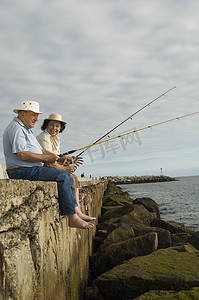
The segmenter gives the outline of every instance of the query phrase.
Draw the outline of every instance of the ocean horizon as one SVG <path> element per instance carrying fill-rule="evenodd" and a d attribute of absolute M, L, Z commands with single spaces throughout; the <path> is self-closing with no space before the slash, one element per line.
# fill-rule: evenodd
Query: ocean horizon
<path fill-rule="evenodd" d="M 164 182 L 143 183 L 135 184 L 129 184 L 119 185 L 123 191 L 127 191 L 133 199 L 137 198 L 146 197 L 153 199 L 159 206 L 161 219 L 168 221 L 173 221 L 178 222 L 184 224 L 188 228 L 199 232 L 199 224 L 198 220 L 199 212 L 199 175 L 195 176 L 185 176 L 175 177 L 176 181 Z"/>

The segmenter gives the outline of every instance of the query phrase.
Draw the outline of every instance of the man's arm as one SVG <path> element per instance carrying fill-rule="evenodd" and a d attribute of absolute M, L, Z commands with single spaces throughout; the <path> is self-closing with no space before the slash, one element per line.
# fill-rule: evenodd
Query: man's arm
<path fill-rule="evenodd" d="M 17 154 L 18 158 L 23 161 L 34 162 L 43 162 L 52 163 L 56 162 L 59 158 L 59 156 L 48 151 L 44 149 L 42 149 L 43 154 L 37 154 L 29 151 L 19 152 Z"/>
<path fill-rule="evenodd" d="M 64 166 L 57 162 L 58 161 L 52 162 L 48 162 L 50 161 L 46 162 L 45 161 L 45 166 L 50 168 L 54 168 L 60 170 L 67 171 L 67 172 L 72 174 L 76 169 L 76 167 L 72 166 Z M 43 148 L 42 150 L 44 154 L 50 154 L 52 153 L 47 150 Z M 58 158 L 60 159 L 59 155 Z"/>

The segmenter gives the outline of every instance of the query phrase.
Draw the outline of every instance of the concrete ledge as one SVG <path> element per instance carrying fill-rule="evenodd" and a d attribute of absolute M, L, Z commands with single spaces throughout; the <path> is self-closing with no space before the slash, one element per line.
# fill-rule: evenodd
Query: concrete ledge
<path fill-rule="evenodd" d="M 8 179 L 8 176 L 6 170 L 6 166 L 4 164 L 0 164 L 0 179 Z"/>

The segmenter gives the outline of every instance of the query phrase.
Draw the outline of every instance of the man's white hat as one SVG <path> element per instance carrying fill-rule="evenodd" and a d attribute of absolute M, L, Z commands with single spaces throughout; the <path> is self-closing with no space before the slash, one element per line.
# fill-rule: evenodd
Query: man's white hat
<path fill-rule="evenodd" d="M 15 109 L 14 108 L 13 112 L 17 113 L 22 110 L 23 111 L 32 111 L 39 114 L 43 114 L 43 112 L 40 112 L 39 105 L 39 103 L 34 101 L 23 101 L 21 104 L 21 108 Z"/>

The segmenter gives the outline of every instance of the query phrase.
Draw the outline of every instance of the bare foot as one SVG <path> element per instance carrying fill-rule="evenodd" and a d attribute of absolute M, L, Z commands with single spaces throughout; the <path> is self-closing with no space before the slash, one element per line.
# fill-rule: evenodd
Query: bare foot
<path fill-rule="evenodd" d="M 94 225 L 94 224 L 87 222 L 86 222 L 80 218 L 77 214 L 72 214 L 74 215 L 68 215 L 69 221 L 69 227 L 73 228 L 86 229 L 92 228 Z"/>
<path fill-rule="evenodd" d="M 76 210 L 77 214 L 82 220 L 87 221 L 87 222 L 96 220 L 96 217 L 92 217 L 85 214 L 81 212 L 81 211 L 78 206 L 76 206 Z"/>

